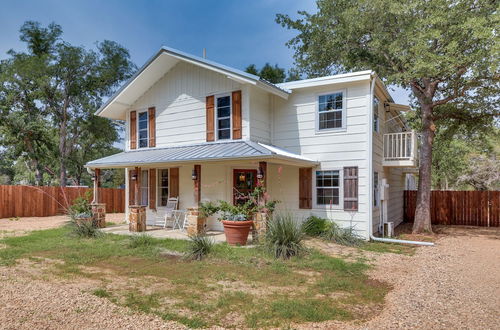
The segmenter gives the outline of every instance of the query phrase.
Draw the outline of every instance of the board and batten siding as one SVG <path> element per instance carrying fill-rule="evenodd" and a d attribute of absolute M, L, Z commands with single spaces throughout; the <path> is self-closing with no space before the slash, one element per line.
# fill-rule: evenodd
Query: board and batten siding
<path fill-rule="evenodd" d="M 185 144 L 202 143 L 206 141 L 206 112 L 205 101 L 207 95 L 215 95 L 229 93 L 236 90 L 242 90 L 242 127 L 243 139 L 248 138 L 249 124 L 249 116 L 248 87 L 244 86 L 233 80 L 229 79 L 224 75 L 184 62 L 179 62 L 131 106 L 127 114 L 127 119 L 125 139 L 125 148 L 129 151 L 129 119 L 130 111 L 135 110 L 139 112 L 147 109 L 152 106 L 156 107 L 156 147 L 176 146 Z"/>
<path fill-rule="evenodd" d="M 320 162 L 319 166 L 313 169 L 313 207 L 309 210 L 298 210 L 298 170 L 287 169 L 281 182 L 271 182 L 271 193 L 276 191 L 287 192 L 278 194 L 284 196 L 280 207 L 291 208 L 303 217 L 313 214 L 334 220 L 343 226 L 349 226 L 351 222 L 358 232 L 368 238 L 369 208 L 368 176 L 369 160 L 368 153 L 369 147 L 367 133 L 370 129 L 369 104 L 370 106 L 370 90 L 368 81 L 345 83 L 313 88 L 295 89 L 287 101 L 273 98 L 274 109 L 272 122 L 273 130 L 272 144 Z M 336 169 L 340 170 L 342 180 L 343 167 L 351 167 L 356 165 L 359 170 L 359 208 L 357 212 L 348 212 L 343 210 L 342 185 L 340 189 L 341 199 L 338 208 L 319 206 L 315 204 L 316 194 L 314 180 L 315 170 L 326 169 Z M 318 132 L 316 128 L 316 119 L 318 94 L 344 90 L 347 123 L 345 130 L 322 132 Z"/>
<path fill-rule="evenodd" d="M 270 97 L 269 93 L 257 88 L 253 87 L 250 90 L 250 140 L 270 144 L 271 142 L 271 116 Z"/>

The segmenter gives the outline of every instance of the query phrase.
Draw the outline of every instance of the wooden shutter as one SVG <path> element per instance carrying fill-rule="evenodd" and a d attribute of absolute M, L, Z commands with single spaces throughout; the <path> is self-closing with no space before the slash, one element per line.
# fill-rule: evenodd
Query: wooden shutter
<path fill-rule="evenodd" d="M 131 111 L 130 114 L 130 123 L 129 127 L 130 135 L 130 149 L 136 149 L 137 147 L 137 112 L 135 111 Z"/>
<path fill-rule="evenodd" d="M 214 141 L 215 139 L 215 128 L 214 107 L 214 97 L 213 95 L 211 96 L 207 96 L 206 99 L 206 141 Z"/>
<path fill-rule="evenodd" d="M 149 172 L 149 208 L 153 210 L 156 210 L 156 195 L 157 197 L 156 190 L 157 185 L 156 182 L 156 173 L 157 173 L 156 169 L 150 169 Z"/>
<path fill-rule="evenodd" d="M 148 110 L 149 131 L 149 147 L 155 147 L 156 145 L 156 131 L 155 122 L 156 124 L 155 117 L 155 107 L 150 107 Z"/>
<path fill-rule="evenodd" d="M 179 168 L 173 168 L 169 169 L 169 193 L 170 197 L 179 197 Z"/>
<path fill-rule="evenodd" d="M 312 209 L 312 168 L 300 168 L 299 171 L 299 209 Z"/>
<path fill-rule="evenodd" d="M 232 92 L 232 138 L 235 139 L 241 139 L 242 137 L 242 119 L 241 98 L 241 90 Z"/>
<path fill-rule="evenodd" d="M 358 167 L 344 167 L 344 179 L 343 177 L 344 185 L 344 192 L 343 196 L 344 202 L 344 210 L 351 211 L 358 211 Z"/>

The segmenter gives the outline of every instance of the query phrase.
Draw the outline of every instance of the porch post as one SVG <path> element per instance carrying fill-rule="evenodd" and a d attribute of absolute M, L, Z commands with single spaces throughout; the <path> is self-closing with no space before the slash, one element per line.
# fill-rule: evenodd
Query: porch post
<path fill-rule="evenodd" d="M 262 175 L 262 177 L 260 178 L 258 178 L 259 185 L 262 185 L 265 189 L 267 185 L 267 162 L 263 161 L 260 162 L 259 163 L 259 172 L 261 173 L 257 173 Z"/>
<path fill-rule="evenodd" d="M 139 205 L 139 198 L 140 194 L 139 190 L 141 177 L 140 167 L 135 167 L 133 175 L 132 175 L 133 186 L 129 187 L 129 189 L 133 189 L 134 194 L 133 195 L 134 198 L 133 203 L 135 205 L 129 205 L 129 232 L 142 232 L 146 231 L 146 207 Z M 132 185 L 130 182 L 129 185 Z"/>
<path fill-rule="evenodd" d="M 194 201 L 196 206 L 187 209 L 187 231 L 188 235 L 197 235 L 201 234 L 205 231 L 206 223 L 206 218 L 202 217 L 199 212 L 198 208 L 200 204 L 201 200 L 201 165 L 194 165 L 192 174 L 193 184 L 193 191 Z"/>
<path fill-rule="evenodd" d="M 265 210 L 260 210 L 262 211 L 257 212 L 253 217 L 252 240 L 254 242 L 258 242 L 264 235 L 266 231 L 267 227 L 268 215 Z M 267 183 L 267 162 L 262 161 L 259 162 L 258 175 L 258 185 L 263 187 L 266 191 Z M 261 206 L 265 205 L 266 201 L 266 193 L 261 194 L 258 201 Z"/>
<path fill-rule="evenodd" d="M 199 206 L 201 199 L 201 165 L 194 165 L 194 169 L 193 171 L 196 176 L 196 179 L 193 180 L 194 184 L 194 200 L 197 205 L 198 206 Z"/>
<path fill-rule="evenodd" d="M 134 205 L 139 205 L 139 185 L 141 176 L 140 173 L 140 169 L 139 167 L 135 167 L 135 174 L 136 178 L 134 181 Z"/>
<path fill-rule="evenodd" d="M 95 226 L 99 228 L 103 228 L 106 227 L 105 219 L 106 215 L 105 203 L 99 203 L 99 199 L 100 177 L 100 169 L 96 168 L 94 171 L 93 184 L 93 200 L 91 204 L 92 221 Z"/>

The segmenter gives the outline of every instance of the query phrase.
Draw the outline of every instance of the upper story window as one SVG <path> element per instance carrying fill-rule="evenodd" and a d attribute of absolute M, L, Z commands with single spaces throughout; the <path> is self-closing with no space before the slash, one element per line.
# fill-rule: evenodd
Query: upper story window
<path fill-rule="evenodd" d="M 342 92 L 329 93 L 331 94 L 320 95 L 318 98 L 318 130 L 339 129 L 345 127 L 345 120 L 344 93 Z"/>
<path fill-rule="evenodd" d="M 216 97 L 216 134 L 218 140 L 227 139 L 231 139 L 231 115 L 232 111 L 231 106 L 231 96 L 229 95 L 222 96 Z"/>
<path fill-rule="evenodd" d="M 148 124 L 149 120 L 148 115 L 148 111 L 143 111 L 145 112 L 139 112 L 138 117 L 138 142 L 139 148 L 144 148 L 148 147 L 148 142 L 149 138 L 148 133 L 149 129 L 148 128 Z"/>
<path fill-rule="evenodd" d="M 316 205 L 339 205 L 340 201 L 340 170 L 328 170 L 326 171 L 316 171 Z"/>
<path fill-rule="evenodd" d="M 373 100 L 373 106 L 372 104 L 373 110 L 373 128 L 374 132 L 378 132 L 380 131 L 379 114 L 379 99 L 376 97 L 374 97 Z"/>

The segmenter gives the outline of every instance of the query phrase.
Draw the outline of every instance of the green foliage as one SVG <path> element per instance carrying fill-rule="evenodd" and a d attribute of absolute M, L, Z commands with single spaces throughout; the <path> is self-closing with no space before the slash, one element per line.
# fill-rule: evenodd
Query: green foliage
<path fill-rule="evenodd" d="M 271 215 L 274 212 L 275 208 L 279 201 L 275 200 L 268 200 L 265 188 L 259 184 L 247 197 L 246 203 L 234 205 L 226 201 L 222 200 L 215 202 L 210 201 L 201 203 L 198 210 L 203 217 L 208 217 L 218 213 L 219 215 L 219 220 L 244 221 L 250 220 L 253 214 L 260 211 L 266 212 Z"/>
<path fill-rule="evenodd" d="M 193 235 L 189 237 L 190 239 L 188 247 L 188 258 L 195 260 L 201 260 L 212 251 L 215 243 L 212 238 L 205 235 Z"/>
<path fill-rule="evenodd" d="M 289 81 L 300 80 L 301 76 L 299 71 L 295 69 L 290 69 L 288 72 L 288 76 L 285 72 L 285 69 L 281 68 L 276 64 L 273 66 L 267 63 L 259 70 L 254 64 L 249 65 L 245 70 L 245 72 L 253 74 L 258 76 L 272 83 L 281 83 L 285 81 Z"/>
<path fill-rule="evenodd" d="M 357 233 L 354 227 L 340 228 L 335 222 L 331 222 L 326 231 L 321 235 L 323 239 L 334 242 L 341 245 L 350 246 L 362 246 L 365 242 L 361 236 Z"/>
<path fill-rule="evenodd" d="M 315 216 L 311 216 L 306 219 L 306 220 L 302 225 L 303 230 L 305 234 L 309 235 L 314 237 L 319 236 L 325 232 L 328 228 L 330 221 L 326 219 L 319 217 Z"/>
<path fill-rule="evenodd" d="M 73 220 L 68 224 L 71 228 L 71 234 L 79 238 L 101 238 L 104 234 L 100 229 L 96 227 L 95 223 L 91 220 Z"/>
<path fill-rule="evenodd" d="M 73 219 L 79 217 L 91 217 L 92 213 L 91 210 L 91 206 L 89 202 L 92 193 L 89 191 L 87 191 L 84 196 L 79 196 L 75 199 L 74 199 L 72 204 L 69 208 L 69 214 Z"/>
<path fill-rule="evenodd" d="M 304 235 L 300 224 L 291 214 L 278 214 L 268 221 L 264 244 L 269 252 L 276 258 L 287 259 L 291 257 L 300 255 L 304 250 L 302 242 Z"/>
<path fill-rule="evenodd" d="M 128 247 L 133 249 L 138 248 L 148 247 L 148 248 L 154 245 L 155 241 L 155 239 L 150 236 L 146 234 L 141 234 L 137 235 L 133 235 L 129 237 Z"/>
<path fill-rule="evenodd" d="M 16 173 L 10 176 L 17 182 L 36 184 L 57 184 L 66 185 L 68 172 L 72 184 L 80 184 L 87 175 L 83 165 L 89 160 L 116 152 L 112 144 L 120 138 L 117 131 L 122 128 L 110 120 L 93 115 L 105 98 L 110 96 L 120 83 L 132 75 L 135 68 L 126 49 L 114 42 L 106 40 L 96 44 L 96 49 L 89 50 L 79 46 L 74 46 L 63 40 L 61 27 L 53 22 L 45 28 L 38 22 L 26 21 L 20 29 L 20 39 L 27 45 L 27 52 L 8 51 L 9 58 L 0 62 L 0 146 L 6 149 L 14 164 L 24 164 L 15 168 Z"/>

